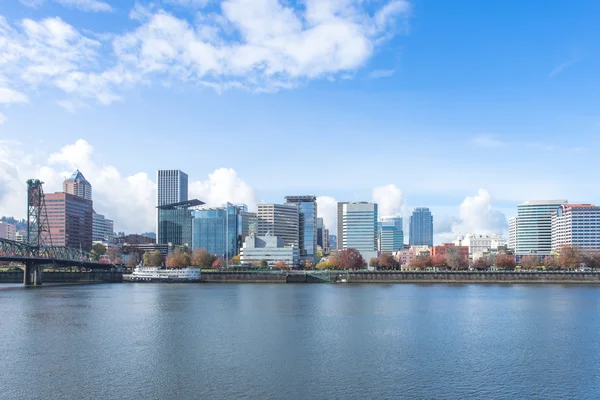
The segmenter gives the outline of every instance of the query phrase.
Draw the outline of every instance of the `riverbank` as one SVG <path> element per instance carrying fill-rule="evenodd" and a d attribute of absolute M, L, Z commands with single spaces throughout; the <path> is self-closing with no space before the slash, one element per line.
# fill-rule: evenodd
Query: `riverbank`
<path fill-rule="evenodd" d="M 317 271 L 295 272 L 263 271 L 240 272 L 230 271 L 208 271 L 202 273 L 202 282 L 219 283 L 338 283 L 475 283 L 555 283 L 564 284 L 573 283 L 600 284 L 600 272 L 543 272 L 507 271 L 500 272 L 450 271 L 440 272 L 418 271 L 403 272 L 397 271 Z"/>

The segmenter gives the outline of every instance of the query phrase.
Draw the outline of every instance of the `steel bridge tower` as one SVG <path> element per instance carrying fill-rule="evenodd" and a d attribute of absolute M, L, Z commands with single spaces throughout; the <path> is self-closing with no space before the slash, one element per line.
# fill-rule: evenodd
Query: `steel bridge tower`
<path fill-rule="evenodd" d="M 52 246 L 52 242 L 51 238 L 43 188 L 43 182 L 37 179 L 31 179 L 27 181 L 27 243 L 34 247 L 35 256 L 39 256 L 40 249 L 46 246 Z"/>

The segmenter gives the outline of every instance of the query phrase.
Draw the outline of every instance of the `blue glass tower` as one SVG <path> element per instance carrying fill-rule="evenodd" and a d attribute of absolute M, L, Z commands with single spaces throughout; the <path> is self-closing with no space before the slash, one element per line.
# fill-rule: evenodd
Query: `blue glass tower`
<path fill-rule="evenodd" d="M 239 254 L 242 224 L 241 223 L 240 208 L 228 203 L 223 207 L 197 210 L 192 212 L 192 249 L 205 249 L 211 254 L 224 259 L 229 259 Z"/>

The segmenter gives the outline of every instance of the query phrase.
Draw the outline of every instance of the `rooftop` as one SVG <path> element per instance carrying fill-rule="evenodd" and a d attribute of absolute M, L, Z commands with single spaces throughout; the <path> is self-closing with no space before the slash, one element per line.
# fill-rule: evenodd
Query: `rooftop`
<path fill-rule="evenodd" d="M 205 203 L 199 200 L 195 199 L 191 200 L 189 200 L 181 202 L 175 203 L 159 206 L 157 206 L 158 209 L 165 210 L 180 209 L 185 208 L 196 207 L 205 204 Z"/>
<path fill-rule="evenodd" d="M 66 181 L 73 182 L 84 182 L 89 184 L 89 183 L 85 178 L 81 172 L 77 169 L 71 176 L 70 178 L 66 179 Z"/>

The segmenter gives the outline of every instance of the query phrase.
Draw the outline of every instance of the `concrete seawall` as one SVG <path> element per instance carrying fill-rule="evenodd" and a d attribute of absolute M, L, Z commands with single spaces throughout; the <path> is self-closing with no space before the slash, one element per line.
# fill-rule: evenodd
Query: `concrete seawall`
<path fill-rule="evenodd" d="M 464 271 L 432 272 L 360 271 L 331 271 L 331 279 L 335 281 L 334 276 L 347 279 L 347 283 L 585 283 L 600 284 L 600 272 L 478 272 Z M 284 272 L 248 272 L 217 271 L 213 272 L 203 272 L 201 281 L 209 283 L 303 283 L 320 282 L 310 276 L 296 273 L 291 274 Z"/>
<path fill-rule="evenodd" d="M 122 273 L 113 271 L 93 271 L 89 272 L 43 272 L 43 284 L 68 283 L 79 283 L 122 282 Z M 10 271 L 8 272 L 0 272 L 0 283 L 23 283 L 23 271 Z"/>

